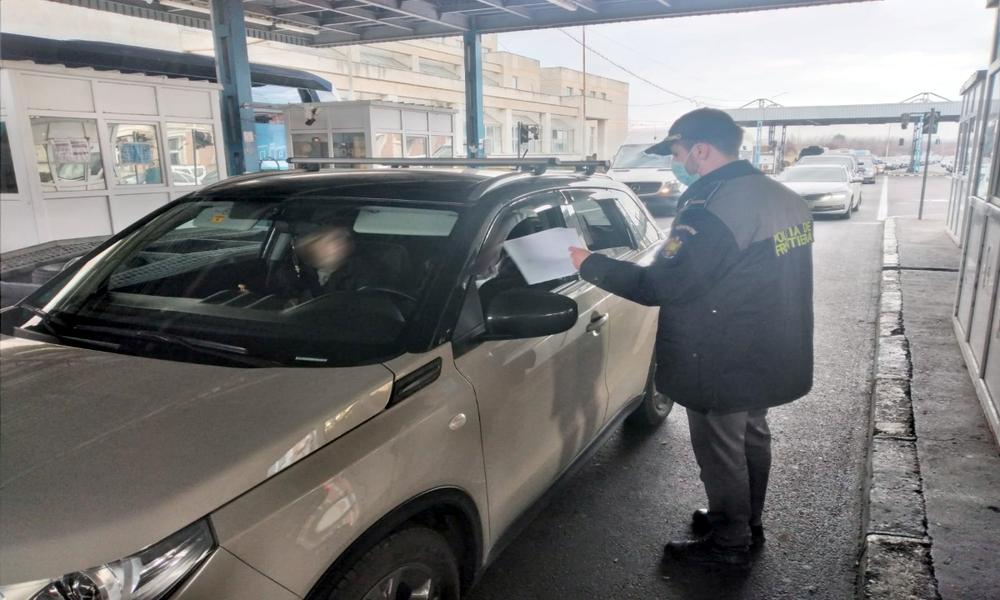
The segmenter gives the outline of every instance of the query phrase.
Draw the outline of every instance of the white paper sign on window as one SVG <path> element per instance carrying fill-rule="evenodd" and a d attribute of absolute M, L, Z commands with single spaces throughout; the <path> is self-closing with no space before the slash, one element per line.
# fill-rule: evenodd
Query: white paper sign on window
<path fill-rule="evenodd" d="M 89 140 L 86 138 L 56 138 L 49 141 L 56 163 L 77 163 L 88 164 L 90 160 L 91 149 Z"/>

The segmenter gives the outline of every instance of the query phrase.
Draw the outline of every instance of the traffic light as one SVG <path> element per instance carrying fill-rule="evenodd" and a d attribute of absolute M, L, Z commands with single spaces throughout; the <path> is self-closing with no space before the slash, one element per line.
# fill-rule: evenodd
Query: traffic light
<path fill-rule="evenodd" d="M 908 113 L 904 113 L 901 117 L 901 129 L 907 129 L 910 123 L 910 114 Z"/>
<path fill-rule="evenodd" d="M 519 121 L 517 126 L 518 132 L 518 142 L 522 145 L 527 144 L 532 140 L 539 140 L 539 129 L 537 125 L 531 125 L 520 122 Z"/>
<path fill-rule="evenodd" d="M 937 133 L 938 127 L 938 123 L 940 115 L 936 110 L 932 109 L 928 115 L 925 125 L 925 129 L 927 133 L 933 134 Z"/>
<path fill-rule="evenodd" d="M 902 137 L 900 137 L 898 143 L 899 146 L 904 146 L 905 144 L 905 139 Z"/>

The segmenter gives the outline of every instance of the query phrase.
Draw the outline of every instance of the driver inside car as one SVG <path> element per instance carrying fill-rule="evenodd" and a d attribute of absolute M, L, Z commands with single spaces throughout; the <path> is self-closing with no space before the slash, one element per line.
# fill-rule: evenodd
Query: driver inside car
<path fill-rule="evenodd" d="M 354 239 L 349 225 L 344 222 L 328 222 L 314 225 L 310 224 L 302 227 L 296 233 L 292 243 L 291 273 L 282 273 L 281 283 L 296 304 L 304 302 L 330 292 L 339 291 L 355 291 L 377 284 L 377 267 L 356 252 Z"/>

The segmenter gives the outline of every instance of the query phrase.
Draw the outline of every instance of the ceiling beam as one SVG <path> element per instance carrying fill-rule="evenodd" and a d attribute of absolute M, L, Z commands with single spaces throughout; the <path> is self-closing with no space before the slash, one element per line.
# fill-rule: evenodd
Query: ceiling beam
<path fill-rule="evenodd" d="M 456 31 L 468 31 L 470 27 L 468 16 L 459 13 L 443 14 L 436 5 L 427 0 L 357 0 L 361 3 L 425 21 Z"/>
<path fill-rule="evenodd" d="M 531 15 L 527 9 L 508 6 L 506 0 L 475 0 L 480 4 L 515 15 L 522 18 L 530 20 L 532 18 Z"/>
<path fill-rule="evenodd" d="M 295 2 L 304 6 L 310 7 L 316 10 L 323 10 L 333 12 L 348 17 L 356 18 L 369 23 L 380 25 L 385 25 L 389 27 L 412 32 L 413 28 L 404 25 L 382 20 L 377 13 L 369 9 L 356 6 L 346 7 L 342 7 L 328 0 L 292 0 Z"/>

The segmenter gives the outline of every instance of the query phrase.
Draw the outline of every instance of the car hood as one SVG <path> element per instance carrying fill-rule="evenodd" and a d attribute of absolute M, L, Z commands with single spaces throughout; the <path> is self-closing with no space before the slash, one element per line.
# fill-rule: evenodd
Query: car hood
<path fill-rule="evenodd" d="M 650 182 L 654 181 L 663 182 L 676 181 L 676 177 L 670 168 L 647 168 L 627 169 L 610 169 L 607 173 L 608 176 L 617 181 L 625 183 L 634 182 Z"/>
<path fill-rule="evenodd" d="M 800 181 L 782 181 L 783 184 L 797 193 L 802 196 L 838 192 L 850 193 L 850 188 L 848 184 L 837 182 L 822 182 Z"/>
<path fill-rule="evenodd" d="M 5 337 L 0 339 L 0 396 L 0 585 L 57 576 L 123 558 L 190 524 L 383 410 L 390 396 L 393 374 L 382 365 L 341 368 L 232 368 L 144 358 Z"/>

